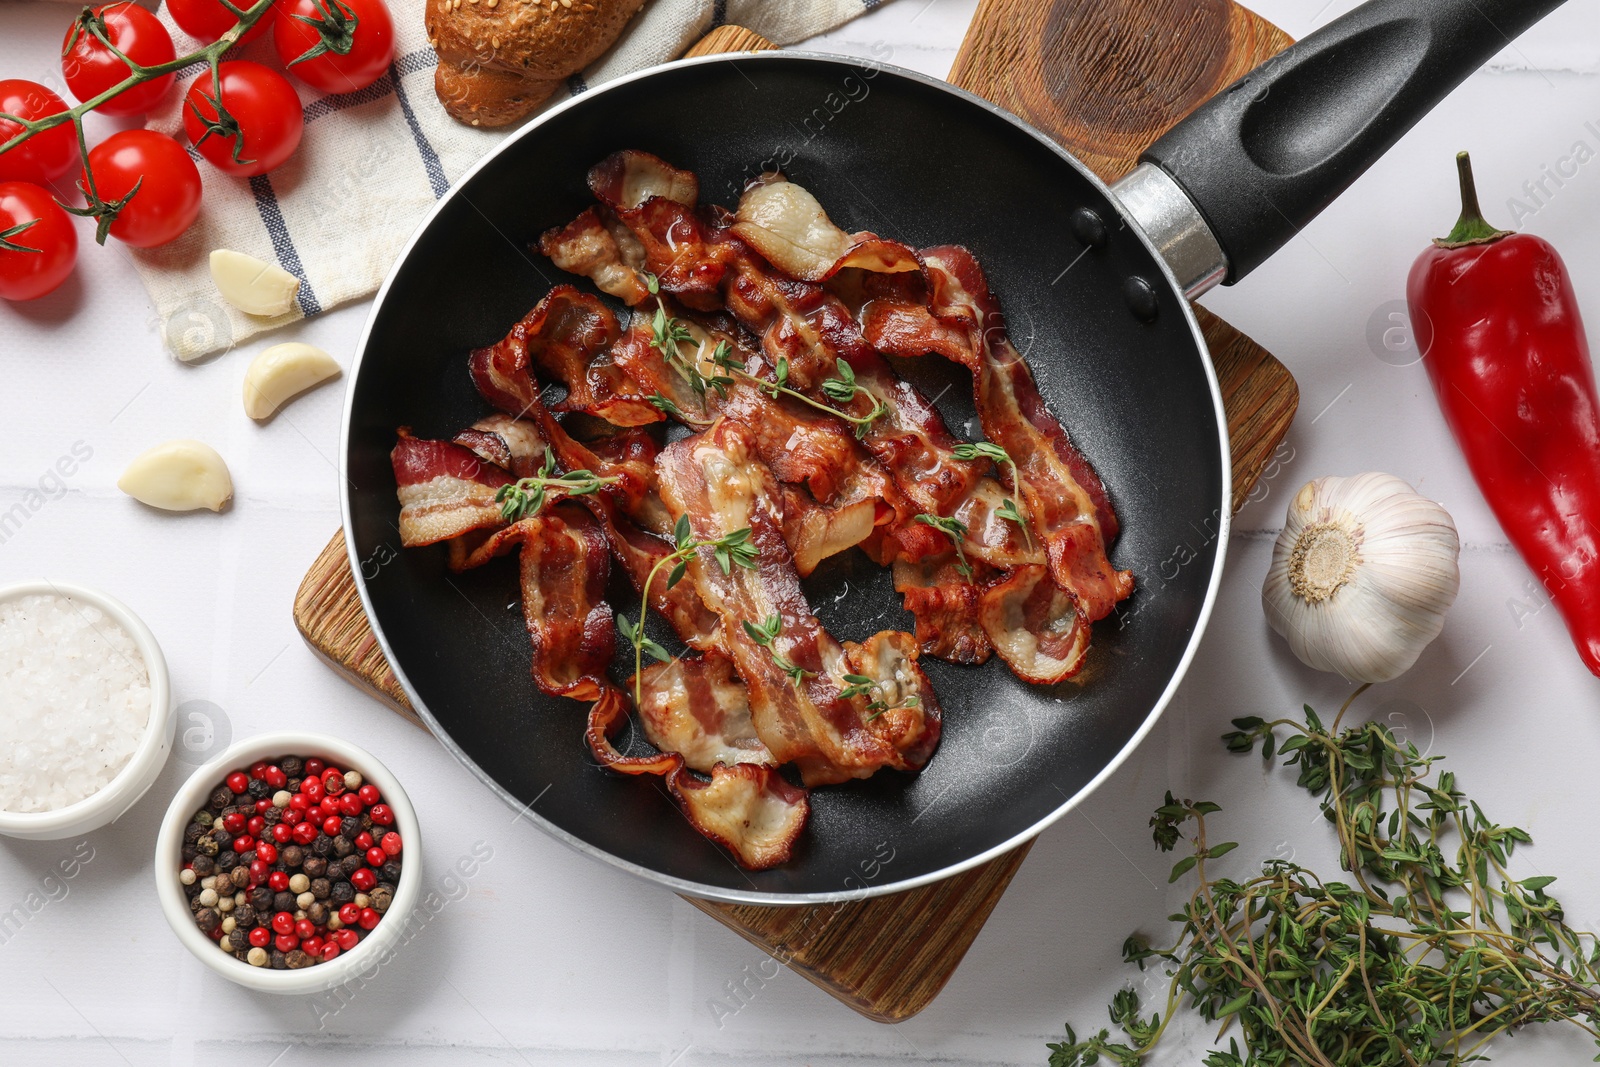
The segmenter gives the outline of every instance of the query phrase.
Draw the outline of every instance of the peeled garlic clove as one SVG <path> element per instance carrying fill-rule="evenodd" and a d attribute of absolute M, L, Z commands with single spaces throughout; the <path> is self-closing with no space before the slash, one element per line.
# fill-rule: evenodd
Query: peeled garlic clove
<path fill-rule="evenodd" d="M 268 418 L 282 405 L 297 394 L 339 374 L 341 367 L 326 351 L 304 343 L 292 342 L 271 346 L 256 356 L 247 371 L 243 385 L 244 410 L 250 418 L 260 420 Z"/>
<path fill-rule="evenodd" d="M 1346 478 L 1324 477 L 1308 483 L 1292 498 L 1261 595 L 1271 627 L 1285 638 L 1298 659 L 1317 669 L 1336 672 L 1355 682 L 1389 681 L 1412 667 L 1424 648 L 1443 630 L 1444 617 L 1459 591 L 1459 540 L 1452 518 L 1440 505 L 1417 494 L 1403 480 L 1383 473 L 1365 473 Z"/>
<path fill-rule="evenodd" d="M 274 316 L 288 313 L 294 306 L 300 284 L 299 279 L 280 267 L 242 253 L 226 249 L 218 249 L 210 252 L 209 263 L 210 273 L 220 293 L 227 302 L 244 313 L 261 316 Z"/>
<path fill-rule="evenodd" d="M 231 478 L 223 458 L 211 447 L 197 440 L 179 439 L 160 444 L 139 455 L 129 463 L 117 484 L 121 491 L 148 505 L 170 511 L 186 511 L 204 508 L 219 512 L 233 494 Z"/>

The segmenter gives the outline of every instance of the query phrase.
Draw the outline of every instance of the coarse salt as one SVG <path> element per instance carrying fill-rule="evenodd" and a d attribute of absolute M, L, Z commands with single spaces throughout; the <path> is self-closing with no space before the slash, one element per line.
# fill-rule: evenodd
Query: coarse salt
<path fill-rule="evenodd" d="M 0 603 L 0 811 L 39 812 L 58 809 L 86 798 L 103 788 L 130 760 L 148 725 L 152 698 L 146 664 L 130 634 L 94 605 L 57 595 L 34 595 Z"/>

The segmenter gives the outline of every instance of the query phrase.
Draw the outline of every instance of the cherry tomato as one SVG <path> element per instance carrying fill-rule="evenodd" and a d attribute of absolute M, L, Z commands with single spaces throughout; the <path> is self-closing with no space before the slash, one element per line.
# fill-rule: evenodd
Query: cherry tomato
<path fill-rule="evenodd" d="M 175 23 L 189 35 L 205 43 L 215 42 L 240 20 L 219 0 L 167 0 L 166 8 Z M 274 17 L 270 10 L 258 18 L 255 24 L 239 38 L 238 43 L 245 43 L 259 38 L 267 32 Z M 254 4 L 254 0 L 241 0 L 235 6 L 247 12 Z"/>
<path fill-rule="evenodd" d="M 80 155 L 74 129 L 70 123 L 65 123 L 33 137 L 0 156 L 0 181 L 23 181 L 46 185 L 68 173 L 80 164 Z M 0 80 L 0 112 L 32 120 L 66 111 L 65 102 L 49 88 L 34 82 L 21 79 Z M 23 129 L 18 123 L 0 119 L 0 146 Z"/>
<path fill-rule="evenodd" d="M 186 230 L 199 214 L 202 186 L 198 168 L 176 140 L 154 131 L 138 129 L 117 132 L 90 150 L 88 163 L 101 199 L 110 202 L 125 197 L 142 178 L 142 183 L 110 227 L 109 234 L 134 247 L 151 247 L 168 242 Z"/>
<path fill-rule="evenodd" d="M 220 64 L 221 102 L 231 122 L 217 123 L 216 92 L 209 72 L 196 79 L 186 95 L 183 111 L 183 126 L 191 142 L 207 161 L 226 173 L 242 176 L 260 175 L 280 165 L 298 148 L 303 130 L 303 110 L 295 90 L 283 76 L 253 61 L 231 61 Z"/>
<path fill-rule="evenodd" d="M 282 0 L 276 11 L 274 43 L 277 54 L 289 73 L 322 92 L 333 94 L 352 92 L 369 86 L 387 71 L 394 57 L 395 41 L 393 22 L 384 0 Z"/>
<path fill-rule="evenodd" d="M 58 287 L 72 272 L 76 257 L 77 237 L 70 217 L 41 186 L 25 182 L 0 182 L 0 298 L 13 301 L 29 300 L 46 294 Z"/>
<path fill-rule="evenodd" d="M 177 57 L 170 34 L 153 13 L 127 0 L 94 8 L 94 14 L 104 21 L 108 38 L 117 49 L 138 64 L 148 66 L 170 62 Z M 132 70 L 76 20 L 64 37 L 62 67 L 69 89 L 80 102 L 89 100 L 125 80 Z M 102 104 L 97 110 L 103 115 L 124 117 L 142 115 L 156 105 L 174 82 L 175 74 L 169 73 L 136 86 Z"/>

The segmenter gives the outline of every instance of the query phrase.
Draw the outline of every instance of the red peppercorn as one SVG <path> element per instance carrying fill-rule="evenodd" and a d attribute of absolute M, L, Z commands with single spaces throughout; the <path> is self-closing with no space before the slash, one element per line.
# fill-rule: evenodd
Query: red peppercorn
<path fill-rule="evenodd" d="M 338 944 L 332 940 L 323 944 L 320 950 L 320 958 L 324 961 L 330 961 L 340 955 L 341 950 Z"/>
<path fill-rule="evenodd" d="M 256 858 L 270 865 L 277 862 L 278 857 L 278 850 L 275 844 L 268 841 L 258 841 L 256 848 Z"/>
<path fill-rule="evenodd" d="M 289 877 L 287 873 L 282 871 L 272 871 L 268 876 L 267 881 L 268 887 L 275 892 L 284 892 L 288 890 L 289 884 Z"/>
<path fill-rule="evenodd" d="M 337 836 L 340 831 L 341 819 L 337 816 L 329 816 L 322 824 L 322 831 L 331 837 Z"/>
<path fill-rule="evenodd" d="M 324 788 L 320 779 L 308 778 L 302 783 L 301 792 L 312 801 L 321 801 L 324 795 Z"/>
<path fill-rule="evenodd" d="M 224 934 L 219 923 L 217 927 L 208 932 L 208 936 L 214 941 L 220 941 Z"/>
<path fill-rule="evenodd" d="M 309 955 L 314 957 L 321 954 L 324 944 L 323 940 L 315 936 L 301 940 L 300 948 Z"/>
<path fill-rule="evenodd" d="M 227 776 L 225 784 L 230 791 L 236 794 L 242 794 L 247 791 L 249 784 L 249 777 L 242 771 L 234 771 Z"/>
<path fill-rule="evenodd" d="M 295 934 L 303 940 L 316 936 L 316 926 L 308 919 L 296 920 L 295 927 Z"/>
<path fill-rule="evenodd" d="M 252 836 L 260 836 L 266 828 L 266 822 L 263 816 L 257 815 L 249 818 L 247 825 L 247 832 Z"/>
<path fill-rule="evenodd" d="M 346 793 L 339 797 L 339 805 L 341 813 L 348 816 L 358 816 L 365 810 L 365 806 L 356 793 Z"/>
<path fill-rule="evenodd" d="M 320 759 L 313 757 L 304 760 L 304 773 L 307 779 L 319 778 L 326 767 L 325 763 Z"/>
<path fill-rule="evenodd" d="M 263 779 L 267 765 L 265 761 L 258 761 L 249 767 L 249 777 L 253 779 Z"/>
<path fill-rule="evenodd" d="M 295 920 L 293 914 L 287 911 L 279 911 L 272 916 L 271 927 L 277 934 L 284 935 L 293 934 L 295 929 Z"/>
<path fill-rule="evenodd" d="M 280 951 L 286 953 L 292 951 L 299 946 L 299 939 L 291 933 L 286 935 L 280 934 L 274 940 L 274 947 Z"/>
<path fill-rule="evenodd" d="M 290 809 L 301 812 L 306 811 L 311 805 L 311 800 L 303 793 L 296 793 L 291 796 L 289 803 Z"/>
<path fill-rule="evenodd" d="M 357 850 L 364 852 L 373 847 L 375 843 L 370 833 L 366 831 L 363 831 L 354 838 L 354 844 Z"/>
<path fill-rule="evenodd" d="M 384 834 L 380 843 L 385 853 L 390 856 L 396 856 L 401 853 L 403 846 L 401 835 L 397 832 L 390 831 Z"/>
<path fill-rule="evenodd" d="M 349 876 L 350 883 L 357 891 L 368 892 L 376 886 L 376 876 L 370 868 L 359 868 Z"/>
<path fill-rule="evenodd" d="M 318 829 L 315 824 L 309 821 L 304 821 L 294 826 L 294 840 L 301 845 L 311 845 L 316 839 L 318 835 Z"/>
<path fill-rule="evenodd" d="M 367 863 L 373 867 L 381 867 L 384 863 L 388 861 L 388 854 L 381 848 L 374 846 L 366 851 L 364 855 Z"/>
<path fill-rule="evenodd" d="M 255 947 L 266 947 L 271 943 L 272 937 L 271 931 L 264 927 L 255 927 L 248 932 L 248 940 L 251 945 Z"/>
<path fill-rule="evenodd" d="M 258 815 L 264 815 L 266 811 L 270 809 L 274 806 L 269 798 L 263 798 L 255 802 L 255 810 Z"/>
<path fill-rule="evenodd" d="M 361 909 L 352 902 L 348 902 L 340 906 L 338 913 L 340 921 L 346 926 L 354 926 L 358 921 Z"/>
<path fill-rule="evenodd" d="M 252 884 L 258 884 L 267 879 L 270 872 L 270 864 L 258 855 L 257 858 L 251 861 L 249 868 L 250 877 Z"/>
<path fill-rule="evenodd" d="M 247 818 L 242 812 L 233 811 L 223 816 L 222 822 L 225 829 L 230 833 L 236 834 L 245 830 Z"/>
<path fill-rule="evenodd" d="M 232 844 L 233 851 L 240 854 L 253 850 L 255 843 L 251 837 L 242 835 L 235 838 Z"/>
<path fill-rule="evenodd" d="M 319 804 L 317 810 L 322 818 L 342 816 L 342 810 L 338 799 L 325 796 Z"/>
<path fill-rule="evenodd" d="M 337 796 L 344 792 L 343 773 L 335 768 L 328 768 L 321 777 L 324 784 L 324 789 L 329 796 Z"/>
<path fill-rule="evenodd" d="M 379 790 L 376 786 L 369 782 L 364 784 L 358 789 L 357 794 L 363 803 L 370 806 L 371 805 L 377 803 L 381 800 L 381 794 Z"/>
<path fill-rule="evenodd" d="M 280 819 L 280 824 L 292 827 L 296 826 L 304 820 L 304 813 L 291 808 L 284 809 Z"/>
<path fill-rule="evenodd" d="M 373 929 L 379 923 L 381 916 L 378 912 L 369 907 L 361 910 L 358 920 L 358 924 L 364 929 L 369 930 Z"/>
<path fill-rule="evenodd" d="M 343 951 L 348 951 L 356 947 L 360 940 L 359 934 L 353 929 L 347 927 L 338 931 L 333 935 L 335 940 Z"/>
<path fill-rule="evenodd" d="M 274 789 L 281 789 L 287 784 L 287 777 L 277 765 L 268 765 L 262 778 Z"/>
<path fill-rule="evenodd" d="M 368 813 L 375 824 L 382 826 L 392 825 L 394 821 L 394 815 L 392 810 L 388 805 L 380 803 L 372 806 Z"/>
<path fill-rule="evenodd" d="M 272 826 L 271 831 L 271 836 L 274 842 L 281 845 L 289 843 L 292 839 L 293 835 L 293 826 L 284 822 L 280 822 Z"/>

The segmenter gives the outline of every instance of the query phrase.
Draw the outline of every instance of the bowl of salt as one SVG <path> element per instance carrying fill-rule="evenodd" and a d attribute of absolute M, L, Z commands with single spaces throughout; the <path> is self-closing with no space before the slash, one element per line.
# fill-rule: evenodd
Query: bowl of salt
<path fill-rule="evenodd" d="M 34 581 L 0 587 L 0 834 L 19 838 L 57 839 L 81 834 L 115 821 L 143 796 L 158 777 L 171 750 L 176 725 L 165 658 L 149 628 L 121 602 L 97 590 L 64 582 Z"/>

